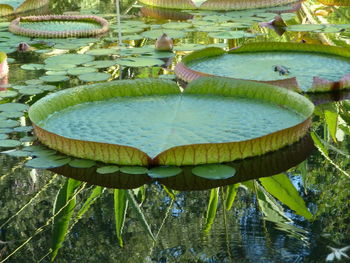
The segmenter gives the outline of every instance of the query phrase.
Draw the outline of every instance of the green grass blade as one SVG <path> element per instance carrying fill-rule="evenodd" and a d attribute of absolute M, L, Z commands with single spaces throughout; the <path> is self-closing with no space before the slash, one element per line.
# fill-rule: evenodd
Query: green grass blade
<path fill-rule="evenodd" d="M 302 216 L 309 220 L 313 218 L 313 216 L 307 208 L 304 201 L 300 196 L 297 190 L 294 186 L 286 174 L 279 174 L 271 177 L 261 178 L 259 179 L 261 183 L 266 190 L 267 191 L 281 202 L 296 212 L 297 214 Z"/>
<path fill-rule="evenodd" d="M 206 218 L 206 222 L 204 231 L 207 232 L 209 232 L 216 217 L 217 208 L 218 204 L 219 194 L 219 188 L 215 188 L 211 190 L 208 206 L 207 211 Z"/>
<path fill-rule="evenodd" d="M 65 206 L 65 208 L 57 214 L 53 221 L 52 249 L 51 261 L 54 261 L 61 246 L 64 241 L 68 231 L 69 225 L 76 203 L 76 199 L 75 197 L 72 199 L 76 190 L 81 184 L 81 182 L 73 179 L 68 179 L 58 193 L 54 205 L 53 214 L 56 214 L 61 208 Z"/>
<path fill-rule="evenodd" d="M 123 243 L 122 234 L 123 231 L 126 214 L 128 203 L 127 195 L 126 194 L 127 190 L 119 189 L 115 189 L 114 192 L 114 208 L 115 216 L 116 228 L 116 232 L 118 240 L 120 246 L 123 247 Z"/>
<path fill-rule="evenodd" d="M 235 198 L 237 194 L 237 191 L 239 187 L 239 184 L 235 184 L 227 186 L 226 198 L 225 202 L 225 206 L 226 210 L 230 210 L 232 208 Z"/>

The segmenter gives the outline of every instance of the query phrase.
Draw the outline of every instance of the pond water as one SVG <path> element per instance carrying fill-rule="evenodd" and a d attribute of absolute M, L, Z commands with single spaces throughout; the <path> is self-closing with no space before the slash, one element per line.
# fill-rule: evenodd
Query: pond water
<path fill-rule="evenodd" d="M 135 1 L 121 0 L 121 27 L 122 45 L 118 45 L 118 29 L 115 2 L 96 0 L 83 1 L 54 0 L 34 13 L 99 14 L 111 23 L 111 33 L 100 38 L 34 39 L 13 35 L 7 31 L 9 23 L 4 17 L 0 25 L 0 51 L 7 52 L 10 70 L 9 77 L 1 83 L 0 108 L 0 151 L 11 151 L 0 155 L 0 262 L 69 262 L 145 262 L 149 263 L 182 262 L 325 262 L 327 258 L 336 261 L 334 252 L 338 249 L 349 255 L 350 237 L 350 158 L 350 94 L 346 92 L 308 96 L 316 105 L 310 135 L 293 145 L 270 154 L 226 164 L 236 170 L 235 176 L 222 180 L 210 180 L 194 175 L 196 167 L 181 167 L 181 172 L 175 176 L 156 180 L 146 176 L 142 167 L 114 167 L 96 170 L 95 163 L 77 161 L 65 166 L 48 170 L 30 168 L 25 165 L 32 154 L 44 159 L 56 153 L 37 145 L 33 136 L 30 122 L 23 106 L 6 106 L 12 102 L 30 105 L 51 92 L 98 81 L 125 79 L 154 78 L 174 79 L 174 66 L 188 52 L 208 46 L 231 48 L 250 42 L 269 41 L 320 43 L 350 47 L 350 7 L 326 7 L 315 1 L 305 1 L 300 9 L 296 10 L 296 5 L 260 10 L 220 12 L 202 11 L 175 11 L 139 6 Z M 257 23 L 269 21 L 279 10 L 289 10 L 282 14 L 288 25 L 307 24 L 341 24 L 339 31 L 329 26 L 324 28 L 333 33 L 319 32 L 323 27 L 303 28 L 282 33 L 271 29 L 259 27 Z M 155 39 L 164 32 L 174 38 L 175 54 L 154 52 Z M 63 53 L 88 54 L 84 56 L 70 56 L 58 63 L 46 59 Z M 27 42 L 32 48 L 27 52 L 17 52 L 19 42 Z M 235 33 L 233 38 L 217 33 L 242 31 L 246 34 Z M 212 168 L 212 176 L 220 176 L 218 169 Z M 19 1 L 5 1 L 17 7 Z M 349 262 L 342 254 L 339 262 Z M 5 141 L 13 146 L 5 147 Z M 20 150 L 11 152 L 15 146 Z"/>

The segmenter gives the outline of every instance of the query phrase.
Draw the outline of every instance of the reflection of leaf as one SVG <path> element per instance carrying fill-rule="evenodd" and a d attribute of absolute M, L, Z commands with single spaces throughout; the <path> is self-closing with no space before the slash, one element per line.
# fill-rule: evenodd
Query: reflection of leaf
<path fill-rule="evenodd" d="M 62 244 L 68 231 L 69 223 L 73 213 L 76 203 L 76 197 L 72 198 L 74 195 L 75 191 L 82 183 L 73 179 L 68 179 L 61 189 L 59 191 L 56 198 L 54 205 L 53 213 L 55 214 L 59 212 L 54 219 L 53 223 L 52 246 L 52 253 L 51 260 L 53 261 L 57 255 L 58 251 Z M 59 211 L 65 206 L 66 206 L 60 213 Z M 67 205 L 67 200 L 69 202 Z"/>
<path fill-rule="evenodd" d="M 103 192 L 103 188 L 99 186 L 96 186 L 89 197 L 87 199 L 80 210 L 78 212 L 76 216 L 76 220 L 79 220 L 88 210 L 91 206 L 97 199 L 102 193 Z"/>
<path fill-rule="evenodd" d="M 235 184 L 227 186 L 227 190 L 225 206 L 226 210 L 230 210 L 231 209 L 235 199 L 237 192 L 237 190 L 239 186 L 239 184 Z"/>
<path fill-rule="evenodd" d="M 115 213 L 116 231 L 117 236 L 119 243 L 121 247 L 123 246 L 122 233 L 124 225 L 126 213 L 128 205 L 128 201 L 126 193 L 126 190 L 120 189 L 115 189 L 114 192 L 114 209 Z"/>
<path fill-rule="evenodd" d="M 306 206 L 304 200 L 300 196 L 297 190 L 294 186 L 286 174 L 279 174 L 271 177 L 261 178 L 259 179 L 264 188 L 281 202 L 286 205 L 293 210 L 298 214 L 305 217 L 307 219 L 312 219 L 313 215 L 309 211 Z"/>
<path fill-rule="evenodd" d="M 206 219 L 205 232 L 209 232 L 211 229 L 211 228 L 216 216 L 217 206 L 218 204 L 219 188 L 216 188 L 211 190 L 210 197 L 207 210 Z"/>
<path fill-rule="evenodd" d="M 136 200 L 132 191 L 131 190 L 127 190 L 126 193 L 127 197 L 130 202 L 131 207 L 132 207 L 137 215 L 137 216 L 146 232 L 148 233 L 153 240 L 155 240 L 155 238 L 151 229 L 143 213 Z"/>

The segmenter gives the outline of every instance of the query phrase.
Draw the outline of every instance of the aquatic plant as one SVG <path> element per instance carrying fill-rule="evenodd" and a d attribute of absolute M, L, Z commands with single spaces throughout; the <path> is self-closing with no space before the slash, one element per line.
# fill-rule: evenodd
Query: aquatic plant
<path fill-rule="evenodd" d="M 249 80 L 276 85 L 297 91 L 312 92 L 321 92 L 332 91 L 350 88 L 350 49 L 341 47 L 329 46 L 313 44 L 268 42 L 266 43 L 250 43 L 231 50 L 227 52 L 219 48 L 209 48 L 193 52 L 183 58 L 182 62 L 178 63 L 174 71 L 180 79 L 189 82 L 203 76 L 217 76 Z M 268 62 L 265 57 L 269 57 Z"/>
<path fill-rule="evenodd" d="M 47 16 L 30 16 L 17 18 L 10 23 L 9 27 L 9 31 L 16 34 L 32 37 L 53 38 L 85 37 L 98 36 L 109 31 L 109 23 L 104 19 L 100 17 L 92 15 L 49 15 Z"/>
<path fill-rule="evenodd" d="M 317 0 L 323 4 L 333 6 L 350 6 L 350 0 Z"/>
<path fill-rule="evenodd" d="M 30 108 L 29 113 L 37 136 L 41 142 L 63 153 L 77 157 L 124 165 L 181 165 L 226 162 L 266 153 L 297 141 L 307 132 L 310 125 L 310 117 L 313 111 L 313 104 L 305 98 L 293 92 L 273 86 L 258 83 L 216 78 L 210 79 L 203 78 L 190 84 L 183 94 L 174 82 L 162 80 L 148 80 L 118 81 L 84 86 L 57 92 L 38 101 Z M 284 105 L 284 110 L 277 105 Z M 137 107 L 132 107 L 137 102 Z M 126 120 L 123 116 L 128 116 Z"/>

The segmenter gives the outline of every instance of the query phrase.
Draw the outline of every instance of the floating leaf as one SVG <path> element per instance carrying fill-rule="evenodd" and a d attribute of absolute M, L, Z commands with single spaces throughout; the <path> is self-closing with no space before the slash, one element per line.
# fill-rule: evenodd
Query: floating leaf
<path fill-rule="evenodd" d="M 23 112 L 11 111 L 7 112 L 2 112 L 1 111 L 0 116 L 7 118 L 19 118 L 23 116 Z"/>
<path fill-rule="evenodd" d="M 18 126 L 19 126 L 19 122 L 14 120 L 0 120 L 0 128 L 12 128 Z"/>
<path fill-rule="evenodd" d="M 9 140 L 0 140 L 0 147 L 8 148 L 20 146 L 21 144 L 21 142 L 16 140 L 12 140 L 8 139 Z"/>
<path fill-rule="evenodd" d="M 119 171 L 119 167 L 117 166 L 105 166 L 97 168 L 96 172 L 100 174 L 107 174 L 114 173 L 118 171 Z"/>
<path fill-rule="evenodd" d="M 156 30 L 152 30 L 144 32 L 141 35 L 146 38 L 155 39 L 156 39 L 164 34 L 167 34 L 170 38 L 174 38 L 174 39 L 178 38 L 182 38 L 186 35 L 185 34 L 184 32 L 179 30 L 163 29 L 154 29 Z"/>
<path fill-rule="evenodd" d="M 78 68 L 74 68 L 67 70 L 68 74 L 73 75 L 80 75 L 90 73 L 97 72 L 97 69 L 92 67 L 76 67 Z"/>
<path fill-rule="evenodd" d="M 11 151 L 1 152 L 3 153 L 13 157 L 31 157 L 32 155 L 31 153 L 27 151 L 17 150 L 9 150 Z"/>
<path fill-rule="evenodd" d="M 81 81 L 90 82 L 95 82 L 108 80 L 111 76 L 109 73 L 104 73 L 96 72 L 98 73 L 92 72 L 94 73 L 88 73 L 80 75 L 78 75 L 78 77 Z"/>
<path fill-rule="evenodd" d="M 128 58 L 125 58 L 117 59 L 116 62 L 118 64 L 129 67 L 141 67 L 163 65 L 165 62 L 159 59 L 155 58 L 137 57 L 132 57 Z"/>
<path fill-rule="evenodd" d="M 91 160 L 81 159 L 75 159 L 71 161 L 70 160 L 69 164 L 71 167 L 78 168 L 90 168 L 94 166 L 95 164 L 96 166 L 96 162 Z"/>
<path fill-rule="evenodd" d="M 17 111 L 24 111 L 28 109 L 30 107 L 24 104 L 18 103 L 6 103 L 4 104 L 0 104 L 0 111 L 6 111 L 10 112 Z"/>
<path fill-rule="evenodd" d="M 71 159 L 63 156 L 49 155 L 51 156 L 43 156 L 29 160 L 26 164 L 27 167 L 29 167 L 37 169 L 47 169 L 60 167 L 69 163 Z"/>
<path fill-rule="evenodd" d="M 10 90 L 6 90 L 4 91 L 0 91 L 0 98 L 7 98 L 16 97 L 18 94 L 18 92 Z"/>
<path fill-rule="evenodd" d="M 146 167 L 136 166 L 122 166 L 120 169 L 121 172 L 127 174 L 139 175 L 143 174 L 147 174 L 148 170 Z"/>
<path fill-rule="evenodd" d="M 44 69 L 44 65 L 42 64 L 24 64 L 20 67 L 25 70 L 40 70 Z"/>
<path fill-rule="evenodd" d="M 42 90 L 38 88 L 33 88 L 27 87 L 29 88 L 24 88 L 19 90 L 21 94 L 26 95 L 34 95 L 38 94 L 43 93 L 43 90 Z"/>
<path fill-rule="evenodd" d="M 45 82 L 61 82 L 68 81 L 69 79 L 69 77 L 62 75 L 49 75 L 47 76 L 43 76 L 38 79 L 40 79 L 44 81 Z"/>
<path fill-rule="evenodd" d="M 94 57 L 90 55 L 84 54 L 61 54 L 63 55 L 59 55 L 51 57 L 50 57 L 44 60 L 45 64 L 51 65 L 64 64 L 71 64 L 78 65 L 87 63 L 94 60 Z"/>
<path fill-rule="evenodd" d="M 290 31 L 303 32 L 308 32 L 321 30 L 325 27 L 324 25 L 312 24 L 300 24 L 296 25 L 291 25 L 287 27 L 286 26 L 286 30 Z"/>
<path fill-rule="evenodd" d="M 182 171 L 183 170 L 179 167 L 154 167 L 156 168 L 152 168 L 146 173 L 152 178 L 165 178 L 175 176 L 181 173 Z"/>
<path fill-rule="evenodd" d="M 89 62 L 83 65 L 87 67 L 101 68 L 106 68 L 116 65 L 116 62 L 115 61 L 105 60 L 97 60 L 95 61 Z"/>
<path fill-rule="evenodd" d="M 113 48 L 101 48 L 99 49 L 92 49 L 86 52 L 85 54 L 90 55 L 96 56 L 100 56 L 111 55 L 118 54 L 118 50 Z"/>
<path fill-rule="evenodd" d="M 231 177 L 235 175 L 236 171 L 234 168 L 226 165 L 214 164 L 211 164 L 207 165 L 201 165 L 196 167 L 192 169 L 192 173 L 197 176 L 202 177 L 207 179 L 211 179 L 215 180 L 220 179 L 226 179 Z"/>

